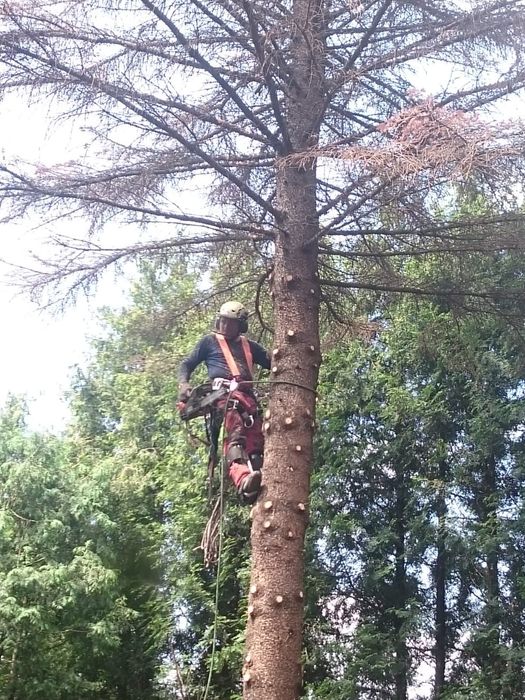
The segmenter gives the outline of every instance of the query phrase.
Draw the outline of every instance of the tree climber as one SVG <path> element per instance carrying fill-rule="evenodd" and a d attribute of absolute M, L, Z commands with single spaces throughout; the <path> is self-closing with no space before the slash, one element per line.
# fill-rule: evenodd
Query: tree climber
<path fill-rule="evenodd" d="M 187 401 L 192 391 L 189 380 L 196 367 L 204 361 L 214 389 L 233 381 L 228 397 L 217 401 L 215 408 L 224 415 L 224 435 L 223 449 L 230 476 L 244 503 L 250 504 L 256 501 L 261 486 L 264 443 L 261 414 L 253 388 L 253 362 L 266 369 L 270 369 L 270 359 L 266 350 L 260 345 L 244 336 L 248 329 L 248 312 L 240 302 L 230 300 L 221 306 L 215 322 L 215 333 L 204 336 L 197 344 L 189 356 L 182 361 L 179 371 L 179 401 Z"/>

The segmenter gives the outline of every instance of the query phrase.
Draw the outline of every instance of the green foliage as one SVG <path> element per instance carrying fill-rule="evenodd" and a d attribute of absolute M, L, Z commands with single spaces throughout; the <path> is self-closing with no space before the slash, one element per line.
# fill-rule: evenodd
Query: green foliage
<path fill-rule="evenodd" d="M 97 538 L 110 535 L 114 528 L 108 512 L 83 498 L 86 491 L 92 493 L 93 481 L 88 485 L 89 477 L 76 473 L 67 462 L 67 446 L 56 438 L 27 434 L 24 425 L 24 405 L 11 398 L 0 417 L 0 481 L 1 485 L 0 536 L 0 698 L 26 700 L 113 697 L 105 668 L 105 659 L 112 654 L 124 630 L 133 624 L 135 613 L 128 605 L 118 586 L 118 573 L 96 545 Z"/>
<path fill-rule="evenodd" d="M 524 389 L 522 379 L 524 356 L 519 336 L 501 315 L 459 316 L 439 298 L 425 302 L 403 300 L 383 306 L 383 332 L 369 342 L 343 342 L 326 354 L 321 376 L 315 468 L 312 475 L 311 522 L 307 543 L 304 673 L 305 697 L 353 700 L 405 700 L 409 687 L 416 688 L 421 669 L 432 670 L 437 646 L 443 644 L 447 673 L 439 700 L 519 698 L 524 691 L 525 625 Z M 71 396 L 75 419 L 66 439 L 29 435 L 24 426 L 24 405 L 12 399 L 0 418 L 0 470 L 3 497 L 0 512 L 0 697 L 12 700 L 52 699 L 158 700 L 182 696 L 200 698 L 213 662 L 210 697 L 223 700 L 241 697 L 240 678 L 248 582 L 249 518 L 228 487 L 218 605 L 215 609 L 216 572 L 205 569 L 199 543 L 210 512 L 202 425 L 193 421 L 190 434 L 178 419 L 176 371 L 180 361 L 214 319 L 216 303 L 199 307 L 197 277 L 178 267 L 144 265 L 127 310 L 105 313 L 106 335 L 95 342 L 92 364 L 79 372 Z M 442 555 L 446 638 L 439 640 L 436 634 L 438 558 Z M 494 275 L 518 275 L 518 261 L 497 260 Z M 424 264 L 417 274 L 437 274 L 432 266 Z M 217 632 L 215 655 L 211 657 L 215 619 Z"/>
<path fill-rule="evenodd" d="M 523 353 L 517 354 L 516 335 L 501 317 L 484 316 L 459 318 L 439 303 L 405 301 L 390 306 L 385 331 L 367 346 L 358 340 L 332 351 L 325 359 L 320 386 L 322 396 L 312 501 L 315 529 L 312 536 L 318 560 L 333 583 L 321 609 L 325 622 L 325 664 L 333 678 L 309 685 L 311 697 L 403 698 L 422 663 L 427 666 L 434 648 L 436 594 L 433 587 L 438 541 L 446 544 L 446 649 L 448 682 L 442 697 L 514 697 L 523 684 L 525 646 L 519 629 L 524 613 L 521 570 L 523 545 L 522 452 L 525 411 L 521 373 Z M 437 517 L 443 507 L 444 519 Z"/>

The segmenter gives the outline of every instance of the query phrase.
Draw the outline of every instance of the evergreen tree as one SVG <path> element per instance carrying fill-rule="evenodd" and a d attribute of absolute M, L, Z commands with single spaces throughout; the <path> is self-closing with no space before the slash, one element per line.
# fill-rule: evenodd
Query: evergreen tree
<path fill-rule="evenodd" d="M 337 584 L 325 601 L 324 612 L 331 625 L 334 654 L 334 680 L 316 685 L 315 697 L 407 698 L 407 687 L 433 657 L 434 698 L 514 698 L 522 686 L 524 649 L 516 620 L 522 620 L 521 574 L 516 577 L 522 558 L 516 537 L 521 525 L 523 399 L 521 383 L 522 352 L 517 352 L 516 333 L 501 316 L 458 317 L 445 303 L 404 302 L 387 307 L 388 328 L 367 346 L 359 341 L 333 351 L 325 360 L 321 425 L 315 481 L 318 554 Z M 493 274 L 516 274 L 520 262 L 508 258 L 494 261 Z"/>
<path fill-rule="evenodd" d="M 80 475 L 68 461 L 68 450 L 64 442 L 55 438 L 29 434 L 24 425 L 25 408 L 18 400 L 11 398 L 0 416 L 0 472 L 1 476 L 0 537 L 0 698 L 7 700 L 63 700 L 67 698 L 112 699 L 131 697 L 118 691 L 109 661 L 127 629 L 134 624 L 135 611 L 129 607 L 119 585 L 119 576 L 107 554 L 115 528 L 108 512 L 97 501 L 96 482 Z"/>

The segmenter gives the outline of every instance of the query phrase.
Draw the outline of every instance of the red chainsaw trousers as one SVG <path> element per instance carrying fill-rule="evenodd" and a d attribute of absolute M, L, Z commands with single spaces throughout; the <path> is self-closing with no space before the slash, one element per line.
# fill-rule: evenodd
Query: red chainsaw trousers
<path fill-rule="evenodd" d="M 218 402 L 217 407 L 224 412 L 224 427 L 223 452 L 229 467 L 229 475 L 235 487 L 239 487 L 245 476 L 251 472 L 248 462 L 252 455 L 260 456 L 261 461 L 264 450 L 264 438 L 262 430 L 262 420 L 258 412 L 258 405 L 252 396 L 242 393 L 242 406 L 239 402 L 239 408 L 230 407 L 226 408 L 226 400 Z M 232 396 L 235 400 L 237 391 Z M 239 409 L 243 411 L 244 417 Z"/>

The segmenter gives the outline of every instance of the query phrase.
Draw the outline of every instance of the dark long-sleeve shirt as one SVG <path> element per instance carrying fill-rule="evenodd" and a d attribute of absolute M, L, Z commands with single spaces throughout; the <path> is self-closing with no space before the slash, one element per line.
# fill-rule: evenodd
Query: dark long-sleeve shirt
<path fill-rule="evenodd" d="M 179 382 L 188 382 L 192 373 L 199 364 L 205 362 L 209 379 L 222 378 L 229 379 L 233 378 L 223 353 L 214 334 L 210 334 L 203 337 L 197 344 L 191 353 L 182 361 L 179 371 Z M 249 371 L 240 338 L 226 340 L 239 369 L 241 379 L 248 381 L 252 378 Z M 259 365 L 265 369 L 270 369 L 270 359 L 265 349 L 260 344 L 248 339 L 254 363 Z"/>

